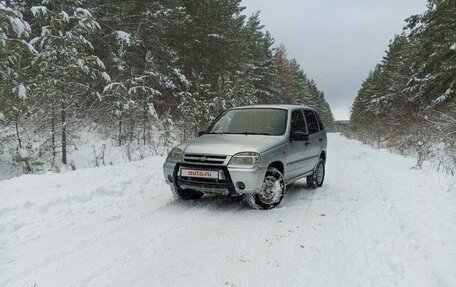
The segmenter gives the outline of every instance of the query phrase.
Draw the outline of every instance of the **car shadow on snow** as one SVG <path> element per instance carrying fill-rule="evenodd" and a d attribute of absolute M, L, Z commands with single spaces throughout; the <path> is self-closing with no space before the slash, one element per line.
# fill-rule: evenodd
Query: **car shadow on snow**
<path fill-rule="evenodd" d="M 188 208 L 201 208 L 209 210 L 226 211 L 250 211 L 252 210 L 245 201 L 244 199 L 231 199 L 225 196 L 217 195 L 204 195 L 201 199 L 197 200 L 184 200 L 178 199 L 171 205 Z M 286 206 L 290 202 L 301 200 L 303 196 L 308 197 L 306 196 L 312 197 L 316 189 L 308 188 L 305 180 L 301 180 L 290 185 L 287 188 L 285 196 L 282 202 L 278 207 L 278 208 Z"/>
<path fill-rule="evenodd" d="M 225 196 L 217 195 L 204 195 L 201 199 L 195 200 L 188 200 L 176 199 L 175 204 L 182 207 L 189 208 L 201 208 L 209 210 L 225 211 L 238 210 L 248 210 L 250 209 L 247 204 L 243 199 L 231 199 Z"/>

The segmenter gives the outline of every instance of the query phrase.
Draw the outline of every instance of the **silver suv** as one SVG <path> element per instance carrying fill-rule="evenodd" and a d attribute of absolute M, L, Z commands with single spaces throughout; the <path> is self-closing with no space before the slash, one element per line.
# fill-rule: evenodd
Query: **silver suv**
<path fill-rule="evenodd" d="M 258 209 L 270 209 L 280 204 L 285 192 L 287 184 L 306 177 L 308 187 L 321 187 L 324 182 L 327 141 L 327 137 L 321 118 L 316 111 L 306 106 L 284 105 L 260 105 L 228 109 L 218 116 L 205 132 L 200 132 L 197 138 L 183 143 L 171 149 L 163 167 L 166 182 L 170 185 L 173 192 L 182 199 L 199 199 L 205 194 L 221 194 L 233 197 L 245 196 L 246 200 L 251 207 Z"/>

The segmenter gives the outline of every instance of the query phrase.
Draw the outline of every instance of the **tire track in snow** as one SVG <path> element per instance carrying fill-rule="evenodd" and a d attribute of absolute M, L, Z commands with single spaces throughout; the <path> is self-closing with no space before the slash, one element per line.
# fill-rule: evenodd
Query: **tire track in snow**
<path fill-rule="evenodd" d="M 245 204 L 231 203 L 217 197 L 207 197 L 197 202 L 173 201 L 169 191 L 165 190 L 158 163 L 125 165 L 126 176 L 116 168 L 94 170 L 100 175 L 109 170 L 96 184 L 104 185 L 111 175 L 120 178 L 113 183 L 137 179 L 124 187 L 123 195 L 115 201 L 106 196 L 106 202 L 93 198 L 88 202 L 77 205 L 69 212 L 55 213 L 65 219 L 35 233 L 40 236 L 34 240 L 26 240 L 19 235 L 21 230 L 12 233 L 18 244 L 9 244 L 8 257 L 24 260 L 8 263 L 8 269 L 0 270 L 0 285 L 49 286 L 253 286 L 456 286 L 456 275 L 452 269 L 456 264 L 456 217 L 454 196 L 448 193 L 442 194 L 431 188 L 439 184 L 439 178 L 423 172 L 409 169 L 411 161 L 384 151 L 379 151 L 335 135 L 330 135 L 326 183 L 323 188 L 315 190 L 303 188 L 303 181 L 290 188 L 281 206 L 273 210 L 261 212 L 248 209 Z M 64 175 L 72 182 L 80 182 L 92 178 L 89 171 Z M 49 220 L 54 212 L 64 210 L 59 202 L 44 215 L 35 214 L 43 220 Z M 46 176 L 33 178 L 45 187 Z M 67 221 L 75 225 L 66 225 Z"/>

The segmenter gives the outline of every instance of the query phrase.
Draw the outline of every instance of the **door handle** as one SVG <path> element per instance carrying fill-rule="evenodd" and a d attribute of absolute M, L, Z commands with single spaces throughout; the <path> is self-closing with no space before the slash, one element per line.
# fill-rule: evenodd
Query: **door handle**
<path fill-rule="evenodd" d="M 319 141 L 322 142 L 323 140 L 323 138 L 319 138 Z"/>

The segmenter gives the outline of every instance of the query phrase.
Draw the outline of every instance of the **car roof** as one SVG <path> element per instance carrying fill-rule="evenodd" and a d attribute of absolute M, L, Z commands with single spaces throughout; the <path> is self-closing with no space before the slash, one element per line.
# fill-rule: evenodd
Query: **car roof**
<path fill-rule="evenodd" d="M 313 110 L 313 108 L 303 105 L 280 105 L 272 104 L 269 104 L 265 105 L 254 105 L 237 107 L 231 108 L 234 109 L 238 109 L 257 108 L 272 108 L 288 110 L 292 110 L 300 108 L 301 109 L 306 108 L 304 109 L 309 109 Z"/>

